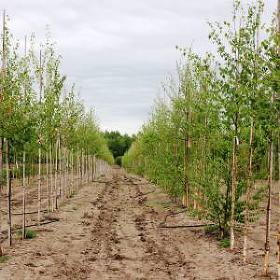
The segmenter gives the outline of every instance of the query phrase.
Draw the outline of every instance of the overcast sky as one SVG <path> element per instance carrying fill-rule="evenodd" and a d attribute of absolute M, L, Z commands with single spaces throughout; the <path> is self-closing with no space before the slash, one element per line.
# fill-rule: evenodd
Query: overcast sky
<path fill-rule="evenodd" d="M 52 37 L 57 43 L 57 48 L 63 59 L 63 70 L 69 81 L 76 84 L 82 98 L 88 108 L 93 107 L 96 112 L 101 128 L 111 130 L 118 130 L 122 132 L 135 133 L 149 116 L 154 98 L 161 92 L 161 84 L 170 73 L 174 73 L 179 54 L 175 47 L 177 45 L 184 47 L 192 45 L 193 49 L 199 52 L 210 51 L 212 47 L 208 42 L 208 30 L 207 21 L 222 20 L 231 16 L 232 0 L 47 0 L 1 0 L 0 9 L 6 9 L 11 19 L 10 27 L 16 38 L 22 40 L 25 34 L 35 33 L 38 40 L 42 39 L 46 31 L 46 25 L 50 26 Z M 266 0 L 266 10 L 265 19 L 268 20 L 276 7 L 277 0 Z"/>

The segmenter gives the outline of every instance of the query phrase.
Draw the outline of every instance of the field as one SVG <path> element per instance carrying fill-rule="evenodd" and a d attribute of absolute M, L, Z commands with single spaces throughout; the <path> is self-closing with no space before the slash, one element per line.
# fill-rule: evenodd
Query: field
<path fill-rule="evenodd" d="M 249 260 L 247 265 L 243 264 L 241 247 L 232 252 L 228 249 L 221 248 L 218 242 L 210 235 L 205 234 L 204 229 L 200 227 L 172 228 L 164 228 L 162 223 L 167 226 L 193 226 L 207 223 L 207 221 L 200 221 L 187 215 L 165 194 L 144 179 L 136 176 L 129 175 L 121 169 L 115 166 L 111 173 L 99 178 L 99 182 L 88 183 L 55 214 L 59 220 L 55 223 L 34 228 L 37 234 L 36 238 L 29 240 L 17 240 L 14 247 L 5 251 L 10 258 L 1 265 L 0 279 L 124 279 L 189 279 L 262 279 L 262 272 L 260 268 L 263 260 L 263 243 L 264 235 L 261 230 L 253 231 L 249 239 Z M 276 264 L 272 268 L 272 280 L 276 274 Z M 276 219 L 271 223 L 276 227 Z M 170 215 L 178 212 L 182 213 L 175 215 Z"/>
<path fill-rule="evenodd" d="M 220 280 L 231 279 L 280 279 L 280 0 L 275 1 L 275 6 L 263 0 L 233 0 L 229 19 L 208 22 L 208 36 L 198 37 L 201 44 L 212 45 L 208 50 L 174 45 L 174 50 L 181 56 L 172 73 L 162 85 L 159 96 L 153 101 L 148 94 L 153 87 L 149 83 L 160 73 L 160 61 L 155 57 L 145 67 L 152 72 L 140 70 L 144 52 L 135 49 L 135 57 L 126 57 L 129 63 L 134 61 L 136 65 L 122 69 L 113 57 L 122 58 L 121 53 L 113 53 L 114 47 L 106 38 L 121 38 L 117 47 L 124 46 L 127 38 L 139 47 L 134 32 L 128 32 L 123 38 L 118 32 L 131 28 L 138 18 L 134 5 L 126 23 L 110 32 L 111 25 L 102 20 L 99 26 L 91 15 L 88 25 L 81 25 L 82 40 L 92 38 L 86 27 L 90 26 L 93 35 L 100 36 L 97 45 L 84 45 L 75 37 L 81 55 L 89 54 L 74 67 L 71 79 L 85 81 L 80 86 L 88 92 L 82 96 L 74 83 L 68 81 L 62 69 L 71 59 L 64 63 L 49 33 L 38 43 L 33 33 L 17 40 L 10 29 L 10 19 L 4 9 L 1 16 L 0 79 L 0 280 L 35 279 L 153 279 L 157 280 L 172 279 Z M 179 3 L 159 6 L 175 21 L 183 18 Z M 154 35 L 138 22 L 139 31 L 150 38 L 159 33 L 165 37 L 165 28 L 152 28 Z M 96 114 L 100 110 L 111 114 L 102 126 Z M 102 63 L 89 68 L 88 60 L 102 57 Z M 68 14 L 70 22 L 83 14 L 76 10 Z M 141 126 L 133 123 L 143 112 L 146 120 Z M 268 22 L 266 5 L 276 8 Z M 157 54 L 161 42 L 157 41 L 157 50 L 149 45 L 149 54 Z M 146 108 L 148 102 L 152 104 L 149 117 Z M 195 30 L 195 21 L 191 20 L 189 28 Z M 115 5 L 110 12 L 114 15 L 118 14 Z M 154 17 L 149 15 L 146 24 L 150 24 Z M 125 119 L 124 123 L 116 125 L 116 120 Z M 146 3 L 150 11 L 154 11 L 153 5 Z M 169 55 L 163 55 L 162 60 L 169 60 Z M 144 99 L 138 105 L 137 96 Z M 169 52 L 170 45 L 162 50 Z M 112 49 L 112 58 L 107 52 Z M 110 100 L 115 102 L 110 109 Z M 96 101 L 100 108 L 94 108 Z"/>

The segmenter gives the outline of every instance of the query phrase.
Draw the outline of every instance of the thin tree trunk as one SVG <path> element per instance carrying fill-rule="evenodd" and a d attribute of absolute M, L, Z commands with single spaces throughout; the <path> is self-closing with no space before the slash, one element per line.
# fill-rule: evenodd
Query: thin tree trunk
<path fill-rule="evenodd" d="M 93 183 L 94 179 L 94 156 L 91 156 L 91 180 Z"/>
<path fill-rule="evenodd" d="M 58 139 L 56 140 L 55 151 L 55 170 L 54 187 L 54 201 L 55 209 L 58 209 L 57 194 L 57 188 L 58 166 Z"/>
<path fill-rule="evenodd" d="M 279 131 L 278 138 L 278 184 L 280 187 L 280 133 Z M 279 128 L 280 126 L 280 117 L 279 119 Z"/>
<path fill-rule="evenodd" d="M 3 81 L 5 77 L 5 68 L 6 64 L 5 59 L 5 44 L 6 46 L 5 37 L 5 28 L 6 20 L 5 9 L 3 12 L 3 23 L 2 48 L 2 72 L 1 70 L 2 76 Z M 3 189 L 2 183 L 3 169 L 3 157 L 4 139 L 2 138 L 0 138 L 0 176 L 1 174 L 0 181 L 0 191 L 2 195 L 2 187 Z M 4 90 L 1 86 L 0 91 L 0 100 L 2 100 L 4 92 Z M 0 212 L 0 238 L 1 236 L 1 229 L 2 221 L 1 210 Z M 0 256 L 2 256 L 3 255 L 1 243 L 0 244 Z"/>
<path fill-rule="evenodd" d="M 84 158 L 84 179 L 85 181 L 83 182 L 87 183 L 87 155 L 85 151 Z"/>
<path fill-rule="evenodd" d="M 236 146 L 237 142 L 236 137 L 238 136 L 235 136 L 233 140 L 232 162 L 232 173 L 231 192 L 231 207 L 230 226 L 230 247 L 231 251 L 234 247 L 235 239 L 234 233 L 235 215 L 235 203 L 236 195 L 237 175 L 237 171 L 236 169 L 237 165 Z"/>
<path fill-rule="evenodd" d="M 81 153 L 80 165 L 81 175 L 81 187 L 83 184 L 83 170 L 84 172 L 83 167 L 83 150 Z"/>
<path fill-rule="evenodd" d="M 63 147 L 62 149 L 61 147 L 62 163 L 62 179 L 61 177 L 62 183 L 62 201 L 68 194 L 68 192 L 66 182 L 66 156 L 65 147 Z"/>
<path fill-rule="evenodd" d="M 245 263 L 247 260 L 247 254 L 248 240 L 249 220 L 249 205 L 251 198 L 251 193 L 253 184 L 252 179 L 252 169 L 253 151 L 253 147 L 254 127 L 254 123 L 252 119 L 250 129 L 249 152 L 249 157 L 247 173 L 248 173 L 247 183 L 246 198 L 245 204 L 244 223 L 244 236 L 243 253 L 243 257 Z"/>
<path fill-rule="evenodd" d="M 2 184 L 3 168 L 3 145 L 4 147 L 3 142 L 4 144 L 3 138 L 0 138 L 0 191 L 2 194 L 2 186 L 3 188 Z M 1 95 L 0 98 L 1 100 Z"/>
<path fill-rule="evenodd" d="M 25 215 L 26 209 L 26 175 L 25 177 L 26 169 L 26 153 L 24 150 L 23 155 L 23 160 L 22 175 L 23 193 L 23 198 L 22 196 L 23 202 L 23 207 L 22 211 L 23 215 L 22 220 L 22 239 L 25 239 L 25 235 L 26 219 Z"/>
<path fill-rule="evenodd" d="M 18 163 L 17 165 L 17 162 L 16 151 L 14 148 L 13 155 L 13 159 L 12 174 L 12 180 L 16 178 L 15 172 L 16 174 L 15 170 L 17 170 Z"/>
<path fill-rule="evenodd" d="M 272 186 L 273 166 L 273 143 L 271 139 L 269 140 L 268 149 L 268 182 L 267 180 L 268 188 L 268 196 L 266 218 L 266 228 L 265 247 L 264 266 L 264 272 L 265 276 L 268 276 L 269 270 L 269 264 L 270 244 L 270 236 L 271 216 L 271 190 Z"/>
<path fill-rule="evenodd" d="M 188 173 L 189 155 L 189 137 L 187 137 L 184 141 L 184 189 L 183 200 L 182 202 L 183 206 L 188 208 L 189 206 L 189 182 Z"/>
<path fill-rule="evenodd" d="M 85 152 L 84 161 L 84 169 L 85 179 L 85 183 L 87 183 L 87 155 Z"/>
<path fill-rule="evenodd" d="M 61 139 L 59 138 L 58 154 L 59 158 L 59 174 L 60 184 L 59 193 L 59 197 L 62 198 L 63 192 L 63 185 L 62 170 L 62 158 L 61 143 Z"/>
<path fill-rule="evenodd" d="M 68 154 L 66 148 L 63 149 L 64 165 L 64 197 L 69 197 L 69 187 L 67 182 L 68 166 Z"/>
<path fill-rule="evenodd" d="M 38 225 L 40 225 L 41 219 L 41 144 L 39 144 L 40 146 L 39 145 L 38 156 Z"/>
<path fill-rule="evenodd" d="M 52 145 L 50 145 L 49 150 L 49 162 L 50 178 L 50 198 L 49 196 L 51 211 L 54 211 L 53 193 L 53 167 L 52 150 Z"/>
<path fill-rule="evenodd" d="M 68 152 L 65 147 L 64 152 L 64 160 L 65 164 L 64 169 L 65 172 L 64 177 L 65 195 L 65 197 L 69 197 L 70 189 L 69 190 L 68 179 Z"/>
<path fill-rule="evenodd" d="M 84 158 L 84 183 L 87 183 L 87 155 L 85 151 Z"/>
<path fill-rule="evenodd" d="M 10 140 L 6 139 L 6 162 L 7 182 L 8 200 L 8 240 L 9 246 L 12 246 L 12 198 L 11 179 L 10 160 L 10 146 L 9 141 Z"/>
<path fill-rule="evenodd" d="M 278 226 L 277 242 L 278 248 L 278 257 L 277 264 L 278 270 L 277 268 L 278 274 L 278 279 L 280 279 L 280 219 L 279 217 Z M 278 135 L 278 188 L 280 188 L 280 135 Z M 278 192 L 278 209 L 280 209 L 280 189 Z M 279 8 L 280 6 L 280 0 L 279 1 Z"/>
<path fill-rule="evenodd" d="M 0 139 L 1 151 L 0 149 L 1 155 L 1 160 L 0 177 L 0 182 L 1 180 L 0 187 L 0 192 L 2 195 L 2 176 L 4 175 L 3 172 L 3 153 L 4 143 L 3 138 Z M 0 237 L 1 239 L 2 227 L 2 217 L 1 204 L 0 206 Z M 3 254 L 2 248 L 0 243 L 0 258 Z"/>
<path fill-rule="evenodd" d="M 80 175 L 80 163 L 79 158 L 79 154 L 77 151 L 77 156 L 76 160 L 77 162 L 76 171 L 77 177 L 76 181 L 77 181 L 76 187 L 76 191 L 78 191 L 79 187 L 80 177 L 79 179 Z"/>
<path fill-rule="evenodd" d="M 50 178 L 49 162 L 49 155 L 47 150 L 46 153 L 46 174 L 47 172 L 46 176 L 47 192 L 47 197 L 48 207 L 48 211 L 50 211 L 50 180 L 49 176 Z"/>
<path fill-rule="evenodd" d="M 88 184 L 90 182 L 91 178 L 91 155 L 86 156 L 88 157 Z"/>
<path fill-rule="evenodd" d="M 39 138 L 38 161 L 39 161 L 38 164 L 39 164 L 38 169 L 38 209 L 38 225 L 40 225 L 41 217 L 41 143 L 42 139 L 41 138 L 41 119 L 39 119 Z M 40 77 L 39 84 L 39 103 L 41 106 L 42 96 L 43 83 L 42 68 L 42 53 L 40 49 L 39 63 L 40 73 L 39 79 Z"/>
<path fill-rule="evenodd" d="M 74 154 L 72 149 L 71 151 L 71 194 L 74 193 L 74 186 L 75 188 L 74 183 Z"/>
<path fill-rule="evenodd" d="M 89 160 L 89 156 L 87 153 L 86 157 L 87 161 L 86 169 L 87 167 L 87 185 L 89 182 L 89 174 L 90 176 L 89 169 L 89 163 L 90 165 Z"/>
<path fill-rule="evenodd" d="M 278 259 L 277 263 L 278 271 L 278 279 L 280 279 L 280 219 L 279 219 L 277 240 L 278 248 Z M 280 131 L 278 134 L 278 188 L 280 188 Z M 277 29 L 278 35 L 280 38 L 280 0 L 278 0 L 277 11 L 277 16 L 278 20 Z M 278 55 L 280 58 L 280 46 L 278 46 Z M 280 115 L 278 115 L 278 122 L 280 128 Z M 279 204 L 278 208 L 280 208 L 280 189 L 279 192 Z M 278 95 L 280 94 L 278 91 Z"/>
<path fill-rule="evenodd" d="M 86 181 L 86 173 L 85 175 L 86 167 L 86 157 L 85 152 L 83 152 L 82 157 L 82 167 L 83 173 L 82 171 L 83 177 L 83 181 L 82 179 L 83 185 Z"/>
<path fill-rule="evenodd" d="M 84 179 L 86 179 L 86 183 L 88 183 L 88 154 L 86 154 L 85 157 L 85 174 L 86 178 Z"/>
<path fill-rule="evenodd" d="M 95 181 L 96 177 L 96 172 L 97 168 L 96 163 L 96 157 L 94 154 L 94 169 L 93 173 L 94 172 L 93 178 Z"/>
<path fill-rule="evenodd" d="M 67 197 L 69 197 L 69 194 L 71 190 L 70 191 L 70 186 L 68 182 L 69 172 L 69 152 L 65 147 L 65 188 L 67 193 Z"/>

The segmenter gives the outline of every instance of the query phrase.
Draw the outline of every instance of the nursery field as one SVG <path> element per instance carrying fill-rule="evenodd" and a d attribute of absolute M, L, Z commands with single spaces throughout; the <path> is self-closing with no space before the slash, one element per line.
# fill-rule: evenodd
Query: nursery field
<path fill-rule="evenodd" d="M 249 246 L 254 248 L 249 252 L 248 263 L 244 266 L 241 252 L 238 248 L 233 252 L 220 246 L 218 242 L 201 227 L 167 228 L 174 226 L 194 226 L 208 223 L 205 221 L 200 221 L 187 215 L 180 207 L 158 188 L 141 178 L 127 174 L 119 168 L 115 167 L 110 175 L 102 176 L 95 182 L 86 184 L 77 194 L 61 207 L 60 211 L 56 215 L 59 220 L 55 223 L 35 228 L 38 236 L 32 240 L 16 241 L 14 247 L 8 250 L 9 259 L 0 266 L 0 279 L 124 279 L 189 279 L 263 279 L 261 267 L 262 262 L 263 240 L 260 238 L 261 234 L 253 231 L 249 238 Z M 272 280 L 276 275 L 276 263 L 272 267 Z"/>
<path fill-rule="evenodd" d="M 13 190 L 11 198 L 11 229 L 12 236 L 19 238 L 23 236 L 22 231 L 38 225 L 51 224 L 58 221 L 55 211 L 69 199 L 78 192 L 83 185 L 93 181 L 100 176 L 102 176 L 109 171 L 108 166 L 102 160 L 96 160 L 94 168 L 83 175 L 84 175 L 82 179 L 79 174 L 73 172 L 73 174 L 61 173 L 57 178 L 57 184 L 58 184 L 56 192 L 50 183 L 52 179 L 52 174 L 50 174 L 41 178 L 40 187 L 40 197 L 38 191 L 38 176 L 33 176 L 28 179 L 28 187 L 24 190 L 22 186 L 22 181 L 17 179 L 13 180 Z M 7 192 L 9 191 L 2 187 L 1 191 L 0 204 L 1 213 L 0 217 L 1 231 L 0 239 L 3 245 L 8 247 L 7 243 L 9 226 L 6 222 L 7 211 L 5 210 L 5 206 L 7 198 Z M 40 215 L 40 221 L 38 224 L 38 215 Z M 40 200 L 40 210 L 38 207 L 38 203 Z"/>
<path fill-rule="evenodd" d="M 212 47 L 204 54 L 191 48 L 175 46 L 181 57 L 173 74 L 164 81 L 159 97 L 153 103 L 149 96 L 145 102 L 151 102 L 152 108 L 149 116 L 136 134 L 122 134 L 118 131 L 102 131 L 94 108 L 81 99 L 75 85 L 70 85 L 62 69 L 62 59 L 48 33 L 43 42 L 37 42 L 34 35 L 24 36 L 24 40 L 16 40 L 9 28 L 9 18 L 4 10 L 1 16 L 0 77 L 0 279 L 15 280 L 28 279 L 181 279 L 212 280 L 280 279 L 280 0 L 275 1 L 275 13 L 271 13 L 271 22 L 263 21 L 268 1 L 260 0 L 247 1 L 233 0 L 231 17 L 220 22 L 208 22 L 209 33 L 206 40 Z M 131 103 L 114 95 L 121 91 L 121 87 L 109 93 L 116 104 L 125 103 L 127 110 L 136 114 Z M 106 98 L 98 95 L 111 114 L 110 125 L 113 126 L 122 110 L 110 110 Z M 96 74 L 87 69 L 87 80 L 94 81 Z M 99 72 L 105 87 L 111 82 Z M 122 79 L 122 86 L 126 89 L 126 79 Z M 142 84 L 141 74 L 136 84 Z M 134 115 L 126 119 L 134 120 Z M 120 126 L 119 131 L 127 130 Z"/>

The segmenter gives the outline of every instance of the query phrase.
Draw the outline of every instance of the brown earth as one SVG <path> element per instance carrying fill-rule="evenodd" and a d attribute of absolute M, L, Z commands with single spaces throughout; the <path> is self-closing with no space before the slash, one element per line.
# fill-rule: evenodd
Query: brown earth
<path fill-rule="evenodd" d="M 249 263 L 244 266 L 240 250 L 231 253 L 228 249 L 221 249 L 217 242 L 210 237 L 206 237 L 203 228 L 161 228 L 160 226 L 168 214 L 183 210 L 170 201 L 169 197 L 143 179 L 123 173 L 121 169 L 115 169 L 113 177 L 108 176 L 101 182 L 87 184 L 77 194 L 61 207 L 57 215 L 60 221 L 34 229 L 38 235 L 34 240 L 17 240 L 12 248 L 4 251 L 9 257 L 8 261 L 0 265 L 0 279 L 22 280 L 27 279 L 94 279 L 98 280 L 107 279 L 157 279 L 161 280 L 170 279 L 211 279 L 261 279 L 262 253 L 263 242 L 257 245 L 252 237 L 250 246 L 256 246 L 253 251 L 249 251 Z M 166 221 L 167 225 L 189 225 L 202 223 L 182 213 L 174 216 L 167 217 Z"/>

